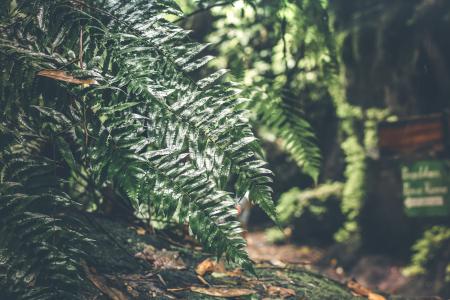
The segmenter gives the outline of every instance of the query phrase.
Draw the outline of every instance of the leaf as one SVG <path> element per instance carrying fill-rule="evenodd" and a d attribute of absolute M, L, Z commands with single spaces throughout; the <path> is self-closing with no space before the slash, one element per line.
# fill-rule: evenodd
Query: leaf
<path fill-rule="evenodd" d="M 94 79 L 79 79 L 74 77 L 66 72 L 62 70 L 57 70 L 45 69 L 47 70 L 42 70 L 37 73 L 38 77 L 39 76 L 45 77 L 61 81 L 82 85 L 83 87 L 87 87 L 91 85 L 96 85 L 99 83 Z"/>
<path fill-rule="evenodd" d="M 385 300 L 387 299 L 383 296 L 372 292 L 370 292 L 368 296 L 368 299 L 371 300 Z"/>
<path fill-rule="evenodd" d="M 219 297 L 230 298 L 245 296 L 251 295 L 257 293 L 255 292 L 257 291 L 248 289 L 230 288 L 218 288 L 212 287 L 206 288 L 191 286 L 190 290 L 194 292 L 211 296 Z"/>
<path fill-rule="evenodd" d="M 63 138 L 59 137 L 55 139 L 56 143 L 59 147 L 59 151 L 61 155 L 64 159 L 69 167 L 74 171 L 78 171 L 78 166 L 74 156 L 70 148 L 70 146 Z"/>
<path fill-rule="evenodd" d="M 352 290 L 352 292 L 360 296 L 368 296 L 371 291 L 371 290 L 365 287 L 356 281 L 354 280 L 349 280 L 347 283 L 347 287 Z"/>
<path fill-rule="evenodd" d="M 152 245 L 146 245 L 143 251 L 136 253 L 134 257 L 150 262 L 154 268 L 159 269 L 174 269 L 181 270 L 186 269 L 186 265 L 180 256 L 179 252 L 175 251 L 159 250 L 155 249 Z"/>
<path fill-rule="evenodd" d="M 347 283 L 347 287 L 357 296 L 362 296 L 366 297 L 370 300 L 385 300 L 387 299 L 383 296 L 372 292 L 369 288 L 365 287 L 356 281 L 354 280 L 349 280 Z"/>
<path fill-rule="evenodd" d="M 210 258 L 207 258 L 197 265 L 196 270 L 195 268 L 196 273 L 200 276 L 204 276 L 205 274 L 213 272 L 216 264 L 216 262 Z"/>
<path fill-rule="evenodd" d="M 269 296 L 274 297 L 278 297 L 282 298 L 282 299 L 296 296 L 296 294 L 295 290 L 288 288 L 281 287 L 275 286 L 270 286 L 267 288 L 267 292 Z"/>
<path fill-rule="evenodd" d="M 146 234 L 146 230 L 142 227 L 138 227 L 136 230 L 136 234 L 142 236 Z"/>
<path fill-rule="evenodd" d="M 291 156 L 304 173 L 308 175 L 317 183 L 320 170 L 321 160 L 321 153 L 316 143 L 316 139 L 314 131 L 310 124 L 306 121 L 301 111 L 296 104 L 288 101 L 273 91 L 264 91 L 260 97 L 255 94 L 254 99 L 258 99 L 258 103 L 253 102 L 248 104 L 253 105 L 259 116 L 263 125 L 268 127 L 277 137 L 281 148 Z"/>
<path fill-rule="evenodd" d="M 243 274 L 241 269 L 237 268 L 231 271 L 226 271 L 222 272 L 218 271 L 214 271 L 211 275 L 215 278 L 232 277 L 245 277 Z"/>
<path fill-rule="evenodd" d="M 71 126 L 72 122 L 62 113 L 50 107 L 39 106 L 35 105 L 30 105 L 44 115 L 49 117 L 53 119 L 56 123 L 62 124 L 65 126 Z"/>
<path fill-rule="evenodd" d="M 210 258 L 207 258 L 197 265 L 195 272 L 200 276 L 203 276 L 208 273 L 216 272 L 218 273 L 222 273 L 226 272 L 224 265 L 222 262 L 218 262 Z"/>

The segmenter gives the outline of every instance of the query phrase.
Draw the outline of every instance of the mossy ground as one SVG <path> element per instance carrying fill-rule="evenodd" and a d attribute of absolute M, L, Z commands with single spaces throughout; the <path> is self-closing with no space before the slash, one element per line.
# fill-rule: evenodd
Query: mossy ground
<path fill-rule="evenodd" d="M 190 291 L 189 287 L 208 287 L 197 276 L 194 269 L 200 262 L 212 256 L 202 252 L 200 248 L 189 240 L 184 240 L 183 235 L 175 236 L 162 231 L 151 234 L 138 234 L 135 226 L 114 222 L 98 217 L 88 216 L 89 221 L 93 224 L 93 236 L 100 245 L 91 255 L 91 259 L 87 263 L 91 271 L 109 287 L 119 291 L 129 299 L 225 299 L 218 297 L 214 297 Z M 226 288 L 242 288 L 254 290 L 256 294 L 233 299 L 280 299 L 267 293 L 267 287 L 272 286 L 286 288 L 295 291 L 295 295 L 287 299 L 329 300 L 364 299 L 352 295 L 351 291 L 344 285 L 321 275 L 301 268 L 290 266 L 282 268 L 273 266 L 269 264 L 256 264 L 256 276 L 243 272 L 233 276 L 219 276 L 205 275 L 204 279 L 210 286 Z M 159 250 L 177 251 L 186 265 L 186 269 L 181 270 L 173 269 L 157 269 L 150 263 L 134 257 L 135 253 L 142 251 L 148 244 Z M 99 289 L 92 286 L 86 290 L 88 299 L 112 299 L 107 295 Z"/>

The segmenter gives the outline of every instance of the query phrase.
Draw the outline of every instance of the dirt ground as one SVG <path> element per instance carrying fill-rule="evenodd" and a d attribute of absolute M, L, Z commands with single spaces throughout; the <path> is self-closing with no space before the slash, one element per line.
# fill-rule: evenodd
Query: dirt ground
<path fill-rule="evenodd" d="M 257 231 L 247 233 L 248 249 L 251 258 L 256 262 L 269 262 L 274 265 L 282 267 L 286 265 L 297 265 L 310 270 L 318 272 L 328 277 L 341 282 L 346 282 L 353 278 L 363 285 L 371 289 L 395 295 L 400 295 L 413 297 L 431 297 L 428 299 L 435 299 L 433 293 L 433 283 L 420 278 L 408 278 L 402 274 L 402 268 L 406 266 L 404 264 L 386 256 L 357 254 L 349 250 L 348 253 L 343 253 L 347 249 L 337 249 L 333 246 L 327 247 L 322 247 L 289 243 L 287 244 L 276 245 L 268 242 L 263 231 Z"/>
<path fill-rule="evenodd" d="M 85 271 L 90 284 L 86 285 L 86 299 L 99 300 L 191 299 L 195 300 L 208 299 L 260 299 L 349 300 L 363 299 L 349 286 L 308 270 L 299 266 L 288 266 L 282 267 L 265 262 L 254 265 L 254 274 L 227 264 L 224 260 L 216 261 L 213 255 L 204 252 L 191 238 L 175 230 L 160 230 L 153 232 L 148 228 L 125 223 L 120 223 L 98 217 L 86 216 L 92 223 L 92 238 L 103 246 L 92 252 L 90 260 L 85 262 Z"/>
<path fill-rule="evenodd" d="M 248 233 L 249 254 L 255 262 L 253 274 L 228 264 L 224 260 L 216 261 L 212 255 L 204 252 L 193 240 L 185 235 L 182 230 L 162 230 L 154 231 L 140 224 L 117 223 L 104 218 L 87 215 L 86 219 L 93 223 L 91 235 L 102 247 L 98 247 L 84 264 L 89 284 L 86 285 L 86 299 L 98 300 L 165 299 L 260 299 L 349 300 L 363 299 L 380 300 L 427 300 L 444 299 L 418 293 L 405 297 L 402 288 L 411 283 L 401 275 L 399 266 L 371 257 L 358 257 L 356 264 L 352 269 L 347 270 L 347 262 L 332 257 L 349 257 L 336 254 L 335 249 L 288 244 L 284 245 L 273 245 L 267 242 L 263 232 Z M 394 295 L 384 292 L 389 290 Z M 421 287 L 420 291 L 427 290 Z"/>

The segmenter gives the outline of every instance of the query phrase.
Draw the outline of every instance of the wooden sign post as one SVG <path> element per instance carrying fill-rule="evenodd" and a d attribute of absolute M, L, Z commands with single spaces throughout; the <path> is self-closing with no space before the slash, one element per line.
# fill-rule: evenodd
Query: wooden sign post
<path fill-rule="evenodd" d="M 400 161 L 402 181 L 404 210 L 407 216 L 414 217 L 450 216 L 450 149 L 449 144 L 450 120 L 446 114 L 436 114 L 425 116 L 420 116 L 402 120 L 397 122 L 381 122 L 378 129 L 380 155 L 385 158 L 392 158 Z"/>
<path fill-rule="evenodd" d="M 405 212 L 409 217 L 432 216 L 445 216 L 450 215 L 450 161 L 438 160 L 424 160 L 401 165 L 401 171 L 403 186 L 403 195 Z"/>

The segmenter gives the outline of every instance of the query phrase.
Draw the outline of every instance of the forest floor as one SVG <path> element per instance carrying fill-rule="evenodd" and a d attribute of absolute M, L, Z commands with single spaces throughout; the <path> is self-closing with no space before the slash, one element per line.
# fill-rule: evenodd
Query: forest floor
<path fill-rule="evenodd" d="M 174 235 L 173 230 L 152 232 L 144 227 L 115 222 L 102 218 L 87 216 L 88 221 L 92 223 L 93 237 L 102 246 L 92 252 L 85 264 L 85 270 L 90 283 L 86 289 L 86 298 L 99 300 L 108 299 L 118 300 L 137 299 L 307 299 L 316 300 L 339 299 L 346 300 L 361 299 L 344 284 L 303 268 L 292 265 L 280 267 L 267 262 L 261 262 L 255 265 L 256 276 L 214 260 L 212 256 L 203 252 L 199 246 L 182 232 Z"/>
<path fill-rule="evenodd" d="M 369 299 L 374 300 L 397 299 L 439 299 L 437 298 L 426 298 L 391 296 L 387 293 L 377 292 L 353 280 L 345 280 L 319 268 L 324 274 L 314 271 L 319 264 L 320 259 L 324 254 L 322 250 L 290 245 L 274 246 L 266 243 L 261 233 L 251 233 L 248 237 L 250 255 L 255 261 L 255 270 L 256 276 L 214 260 L 211 255 L 204 253 L 200 247 L 182 231 L 153 231 L 140 224 L 130 224 L 114 222 L 97 216 L 85 216 L 92 225 L 92 236 L 101 246 L 91 253 L 84 266 L 90 284 L 86 285 L 86 298 L 95 300 L 164 299 L 294 299 L 317 300 L 338 300 Z"/>
<path fill-rule="evenodd" d="M 407 277 L 402 274 L 402 270 L 406 264 L 388 256 L 357 253 L 352 249 L 334 246 L 316 246 L 291 243 L 281 244 L 274 244 L 267 241 L 264 231 L 248 232 L 247 238 L 249 255 L 256 262 L 269 261 L 271 264 L 283 267 L 287 265 L 296 265 L 321 274 L 339 282 L 347 282 L 355 280 L 365 287 L 392 295 L 402 295 L 405 297 L 422 297 L 422 299 L 439 299 L 439 297 L 430 295 L 435 283 L 427 281 L 425 278 L 416 278 Z"/>

